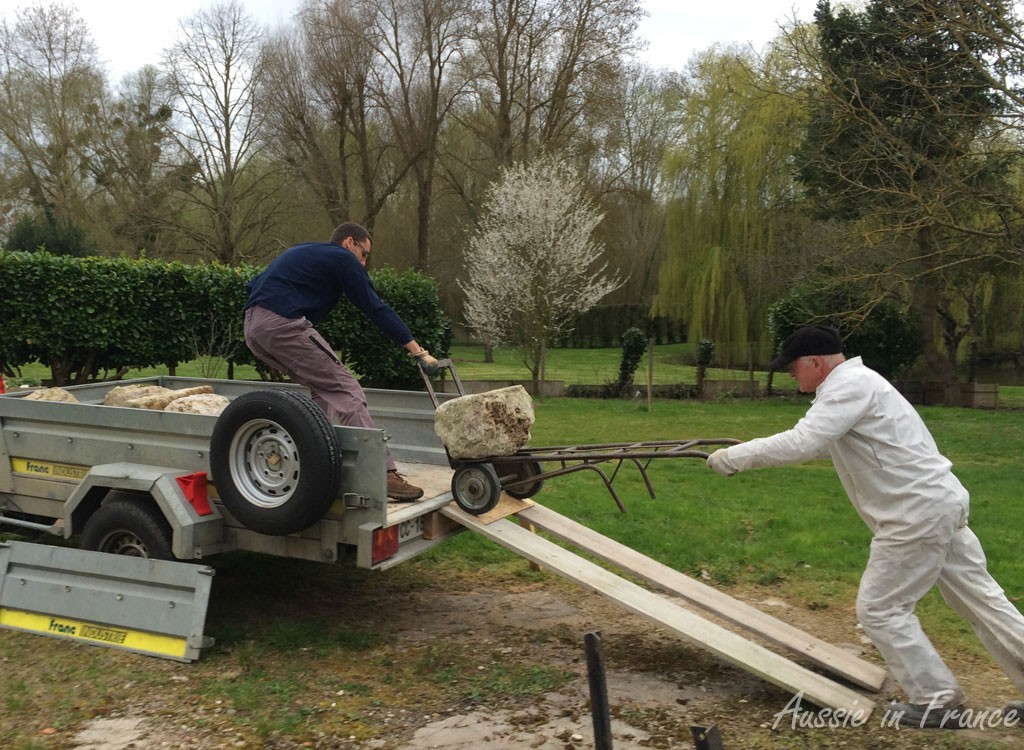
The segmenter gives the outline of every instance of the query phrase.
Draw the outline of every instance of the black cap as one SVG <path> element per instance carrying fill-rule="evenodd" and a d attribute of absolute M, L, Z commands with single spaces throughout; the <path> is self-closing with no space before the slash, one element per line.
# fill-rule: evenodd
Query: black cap
<path fill-rule="evenodd" d="M 786 368 L 795 360 L 803 356 L 837 354 L 843 352 L 843 346 L 841 338 L 835 329 L 825 325 L 815 325 L 800 328 L 788 337 L 782 345 L 780 354 L 769 363 L 769 370 L 774 371 Z"/>

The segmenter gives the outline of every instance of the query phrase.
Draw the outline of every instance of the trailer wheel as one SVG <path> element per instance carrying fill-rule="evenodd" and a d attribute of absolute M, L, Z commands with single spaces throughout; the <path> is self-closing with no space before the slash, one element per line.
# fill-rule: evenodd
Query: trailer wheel
<path fill-rule="evenodd" d="M 496 471 L 491 464 L 482 462 L 461 464 L 455 471 L 452 480 L 452 492 L 458 506 L 470 515 L 481 515 L 493 509 L 500 499 L 501 487 Z"/>
<path fill-rule="evenodd" d="M 493 461 L 497 473 L 502 480 L 502 486 L 509 495 L 517 499 L 524 499 L 531 498 L 539 493 L 543 487 L 544 481 L 540 479 L 524 484 L 518 484 L 514 487 L 507 489 L 506 484 L 524 482 L 540 475 L 544 472 L 539 461 Z"/>
<path fill-rule="evenodd" d="M 247 528 L 267 535 L 286 535 L 302 531 L 320 520 L 329 510 L 337 495 L 341 469 L 341 457 L 332 426 L 318 406 L 304 394 L 283 389 L 268 389 L 244 394 L 229 403 L 217 420 L 211 438 L 210 462 L 212 477 L 221 500 L 233 516 Z"/>
<path fill-rule="evenodd" d="M 93 513 L 84 526 L 79 542 L 82 549 L 149 559 L 175 560 L 172 550 L 172 529 L 158 508 L 152 502 L 120 499 L 106 502 Z"/>

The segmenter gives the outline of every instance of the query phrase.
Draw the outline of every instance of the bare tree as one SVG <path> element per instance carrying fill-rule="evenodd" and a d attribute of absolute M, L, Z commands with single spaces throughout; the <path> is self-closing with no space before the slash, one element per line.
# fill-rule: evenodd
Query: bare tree
<path fill-rule="evenodd" d="M 71 225 L 80 221 L 98 191 L 89 176 L 96 131 L 92 113 L 104 97 L 104 80 L 94 43 L 82 18 L 71 8 L 55 4 L 34 6 L 19 11 L 13 24 L 0 20 L 0 154 L 8 197 L 13 199 L 12 209 L 31 207 L 45 216 L 48 222 Z"/>
<path fill-rule="evenodd" d="M 97 112 L 99 123 L 95 133 L 96 158 L 91 163 L 91 173 L 97 185 L 104 189 L 109 198 L 99 213 L 111 236 L 103 246 L 110 252 L 135 252 L 143 248 L 153 257 L 168 257 L 174 255 L 175 248 L 166 227 L 174 222 L 173 192 L 180 174 L 181 164 L 168 163 L 168 152 L 173 150 L 173 140 L 169 128 L 172 110 L 159 83 L 159 71 L 153 66 L 147 66 L 123 79 L 118 95 L 104 100 L 103 108 Z"/>
<path fill-rule="evenodd" d="M 396 192 L 409 167 L 394 144 L 389 122 L 369 99 L 368 76 L 379 59 L 375 47 L 366 41 L 366 29 L 373 26 L 371 5 L 340 0 L 309 0 L 299 15 L 300 27 L 295 33 L 280 34 L 266 45 L 261 97 L 267 112 L 267 142 L 273 152 L 302 183 L 308 186 L 332 225 L 355 218 L 372 231 L 386 200 Z"/>
<path fill-rule="evenodd" d="M 375 46 L 382 64 L 373 69 L 371 89 L 375 104 L 386 114 L 395 142 L 411 170 L 416 190 L 416 267 L 423 272 L 430 269 L 430 224 L 441 132 L 448 115 L 465 90 L 465 80 L 459 76 L 458 65 L 468 34 L 468 0 L 366 0 L 374 9 L 375 26 L 366 33 L 367 43 Z"/>
<path fill-rule="evenodd" d="M 618 267 L 631 269 L 629 279 L 609 300 L 648 303 L 653 297 L 665 241 L 665 210 L 663 172 L 665 154 L 679 137 L 681 101 L 686 91 L 680 74 L 657 72 L 638 66 L 629 66 L 613 89 L 618 106 L 594 128 L 595 149 L 587 163 L 592 189 L 606 213 L 602 229 L 609 242 L 608 259 Z"/>
<path fill-rule="evenodd" d="M 615 93 L 626 55 L 636 48 L 635 31 L 643 11 L 638 0 L 475 0 L 473 37 L 475 46 L 472 80 L 478 110 L 465 121 L 490 148 L 492 158 L 499 166 L 530 159 L 533 153 L 571 151 L 590 113 L 617 102 Z"/>
<path fill-rule="evenodd" d="M 232 265 L 254 256 L 265 233 L 280 218 L 283 193 L 280 178 L 265 161 L 259 160 L 259 136 L 264 117 L 256 95 L 263 70 L 260 49 L 262 31 L 237 0 L 229 1 L 198 12 L 181 24 L 181 37 L 166 54 L 167 84 L 174 97 L 175 119 L 172 126 L 177 146 L 192 170 L 191 179 L 183 184 L 180 193 L 186 205 L 187 214 L 175 228 L 186 236 L 201 256 Z"/>
<path fill-rule="evenodd" d="M 482 220 L 466 251 L 467 281 L 460 284 L 466 296 L 465 314 L 468 323 L 487 344 L 509 343 L 520 348 L 538 393 L 543 382 L 548 345 L 571 330 L 576 320 L 622 283 L 619 279 L 608 275 L 593 235 L 602 217 L 586 196 L 583 183 L 566 163 L 542 158 L 529 165 L 520 164 L 507 168 L 488 192 Z"/>

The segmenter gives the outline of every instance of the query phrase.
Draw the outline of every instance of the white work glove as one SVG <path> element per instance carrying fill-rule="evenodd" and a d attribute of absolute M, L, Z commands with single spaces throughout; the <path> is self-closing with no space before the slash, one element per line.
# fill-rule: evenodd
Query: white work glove
<path fill-rule="evenodd" d="M 416 353 L 410 353 L 409 356 L 417 360 L 417 364 L 426 374 L 431 375 L 435 374 L 438 369 L 438 360 L 431 355 L 426 349 L 422 349 Z"/>
<path fill-rule="evenodd" d="M 731 476 L 739 471 L 729 458 L 728 453 L 728 449 L 719 449 L 709 455 L 706 461 L 708 468 L 723 476 Z"/>

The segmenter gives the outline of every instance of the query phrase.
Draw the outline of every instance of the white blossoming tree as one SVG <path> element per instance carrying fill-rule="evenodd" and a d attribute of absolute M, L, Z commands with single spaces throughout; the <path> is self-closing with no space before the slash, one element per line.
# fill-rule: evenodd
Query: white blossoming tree
<path fill-rule="evenodd" d="M 577 319 L 623 282 L 607 272 L 607 264 L 601 261 L 603 249 L 592 237 L 602 217 L 585 194 L 582 182 L 571 168 L 559 160 L 545 159 L 529 164 L 517 164 L 505 169 L 487 193 L 480 223 L 469 243 L 466 257 L 467 279 L 459 284 L 466 296 L 465 314 L 467 322 L 485 344 L 510 344 L 520 349 L 537 393 L 544 380 L 544 367 L 549 343 L 572 329 Z"/>

